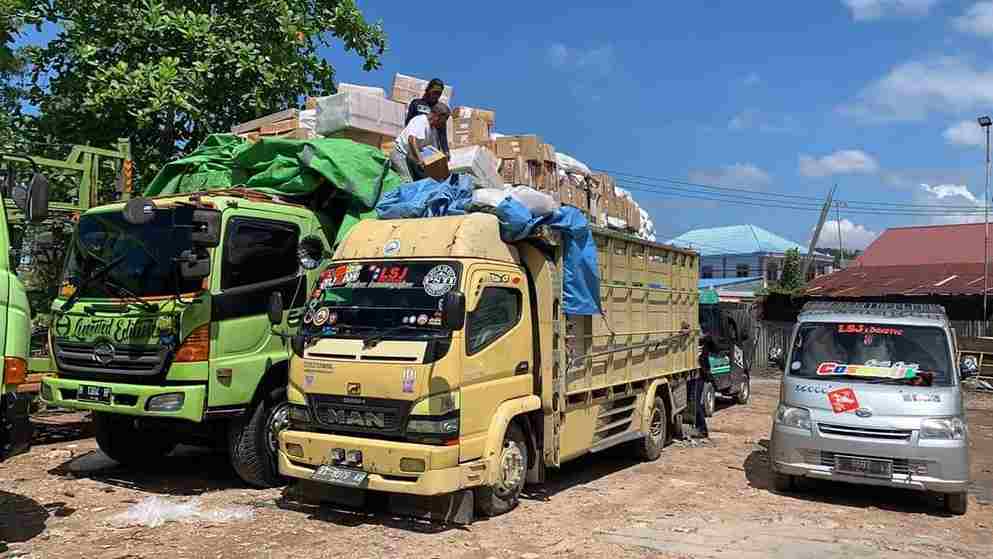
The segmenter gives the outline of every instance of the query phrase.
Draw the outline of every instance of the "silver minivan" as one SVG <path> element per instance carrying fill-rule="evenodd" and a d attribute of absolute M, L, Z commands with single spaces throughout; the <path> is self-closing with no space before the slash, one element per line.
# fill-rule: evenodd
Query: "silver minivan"
<path fill-rule="evenodd" d="M 906 488 L 943 494 L 946 510 L 954 515 L 966 513 L 969 478 L 968 432 L 960 386 L 963 372 L 968 376 L 976 371 L 961 371 L 956 360 L 955 337 L 942 307 L 935 305 L 876 303 L 814 302 L 805 304 L 792 334 L 792 344 L 785 356 L 779 404 L 774 417 L 770 448 L 773 485 L 779 492 L 793 489 L 799 477 Z"/>

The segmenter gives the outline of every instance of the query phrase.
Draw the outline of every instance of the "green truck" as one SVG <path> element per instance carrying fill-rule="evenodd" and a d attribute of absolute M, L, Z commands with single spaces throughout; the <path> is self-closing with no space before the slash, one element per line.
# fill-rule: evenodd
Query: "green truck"
<path fill-rule="evenodd" d="M 200 167 L 199 178 L 215 187 L 192 193 L 164 193 L 186 179 L 187 170 L 175 170 L 166 189 L 157 177 L 140 197 L 91 209 L 80 216 L 66 261 L 60 294 L 53 304 L 50 345 L 57 372 L 43 381 L 40 397 L 49 405 L 94 412 L 97 444 L 105 454 L 124 465 L 137 468 L 153 464 L 181 444 L 226 447 L 236 473 L 251 486 L 266 487 L 282 484 L 276 465 L 277 433 L 287 424 L 286 392 L 290 337 L 301 320 L 308 287 L 315 283 L 317 271 L 301 266 L 301 261 L 316 264 L 329 252 L 344 223 L 355 220 L 355 199 L 336 186 L 379 182 L 373 198 L 360 205 L 367 212 L 387 184 L 394 186 L 400 179 L 383 171 L 386 160 L 379 151 L 344 140 L 263 142 L 250 146 L 222 136 L 210 140 L 185 163 L 195 167 L 210 158 L 210 167 Z M 271 188 L 216 188 L 221 183 L 252 184 L 253 179 L 237 173 L 247 168 L 268 181 L 277 169 L 291 180 Z M 289 303 L 281 325 L 273 331 L 267 313 L 269 298 L 276 291 Z M 295 196 L 274 194 L 281 188 Z"/>
<path fill-rule="evenodd" d="M 746 309 L 735 309 L 735 304 L 721 303 L 717 292 L 711 288 L 700 291 L 699 312 L 701 331 L 712 340 L 719 352 L 709 354 L 709 365 L 713 381 L 704 387 L 703 401 L 705 414 L 708 418 L 714 414 L 718 394 L 732 399 L 739 404 L 746 404 L 750 397 L 750 371 L 753 360 L 753 348 L 749 341 L 748 315 Z"/>
<path fill-rule="evenodd" d="M 29 419 L 30 398 L 17 392 L 18 385 L 24 383 L 27 376 L 31 327 L 31 314 L 25 287 L 15 273 L 16 263 L 11 262 L 10 253 L 11 239 L 9 210 L 13 213 L 22 212 L 29 222 L 37 222 L 46 218 L 48 205 L 48 184 L 46 179 L 38 170 L 36 163 L 29 157 L 12 154 L 0 154 L 0 160 L 8 163 L 2 174 L 0 225 L 0 338 L 3 344 L 2 378 L 0 382 L 0 461 L 27 451 L 30 445 L 32 429 Z M 30 180 L 24 184 L 18 183 L 18 174 L 14 169 L 13 162 L 26 162 L 33 168 Z"/>

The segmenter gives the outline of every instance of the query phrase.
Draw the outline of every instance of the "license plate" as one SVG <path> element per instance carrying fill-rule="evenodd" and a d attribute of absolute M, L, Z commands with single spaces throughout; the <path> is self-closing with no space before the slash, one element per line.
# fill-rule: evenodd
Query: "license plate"
<path fill-rule="evenodd" d="M 81 401 L 87 401 L 110 404 L 112 400 L 112 389 L 109 387 L 104 387 L 85 385 L 81 385 L 77 393 L 77 399 Z"/>
<path fill-rule="evenodd" d="M 836 457 L 836 461 L 835 470 L 840 473 L 877 477 L 891 477 L 892 471 L 892 462 L 885 460 L 878 460 L 865 458 L 851 457 Z"/>
<path fill-rule="evenodd" d="M 341 468 L 333 466 L 321 465 L 315 472 L 312 477 L 313 480 L 331 484 L 349 487 L 358 487 L 367 479 L 367 473 L 363 471 Z"/>

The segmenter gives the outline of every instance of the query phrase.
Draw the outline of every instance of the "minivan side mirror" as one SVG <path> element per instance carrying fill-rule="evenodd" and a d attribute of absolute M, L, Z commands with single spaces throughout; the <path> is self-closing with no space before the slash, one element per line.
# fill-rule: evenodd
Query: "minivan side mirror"
<path fill-rule="evenodd" d="M 269 302 L 268 316 L 270 323 L 274 326 L 281 324 L 283 320 L 284 305 L 281 292 L 276 291 L 271 294 Z"/>
<path fill-rule="evenodd" d="M 464 327 L 465 323 L 466 309 L 466 300 L 465 296 L 462 292 L 454 291 L 450 291 L 443 296 L 442 305 L 442 327 L 447 330 L 455 331 L 460 330 Z"/>

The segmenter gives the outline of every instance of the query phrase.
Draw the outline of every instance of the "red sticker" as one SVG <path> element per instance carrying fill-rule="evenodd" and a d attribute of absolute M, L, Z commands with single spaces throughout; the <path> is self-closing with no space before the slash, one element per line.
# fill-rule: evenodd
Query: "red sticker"
<path fill-rule="evenodd" d="M 860 408 L 855 392 L 850 388 L 843 388 L 830 391 L 827 395 L 832 407 L 834 413 L 842 413 L 854 411 Z"/>

